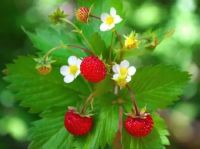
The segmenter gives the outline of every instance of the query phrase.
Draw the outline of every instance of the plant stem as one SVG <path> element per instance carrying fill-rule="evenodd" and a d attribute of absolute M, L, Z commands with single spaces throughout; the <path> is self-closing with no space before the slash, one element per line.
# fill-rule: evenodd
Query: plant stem
<path fill-rule="evenodd" d="M 120 61 L 121 61 L 124 55 L 124 48 L 121 36 L 115 29 L 113 30 L 117 37 L 121 47 L 120 52 L 120 59 L 119 57 Z"/>
<path fill-rule="evenodd" d="M 121 37 L 121 36 L 115 29 L 113 30 L 117 37 L 120 43 L 121 48 L 123 48 L 123 43 Z"/>
<path fill-rule="evenodd" d="M 117 115 L 119 115 L 118 130 L 116 134 L 115 140 L 114 140 L 113 144 L 114 148 L 121 149 L 122 149 L 122 134 L 123 120 L 123 108 L 120 104 L 119 106 L 119 114 Z M 119 90 L 119 88 L 116 84 L 114 87 L 114 94 L 117 95 Z"/>
<path fill-rule="evenodd" d="M 85 36 L 80 28 L 79 28 L 73 23 L 69 20 L 65 19 L 62 19 L 62 20 L 72 26 L 75 30 L 75 32 L 76 32 L 81 35 L 81 36 L 91 50 L 92 49 L 94 48 L 92 46 Z"/>
<path fill-rule="evenodd" d="M 95 15 L 90 14 L 89 16 L 99 20 L 101 20 L 101 18 Z"/>
<path fill-rule="evenodd" d="M 112 49 L 113 42 L 114 38 L 114 33 L 113 31 L 112 36 L 111 43 L 109 49 L 109 62 L 111 62 Z"/>
<path fill-rule="evenodd" d="M 92 55 L 95 55 L 94 52 L 88 49 L 75 45 L 66 45 L 69 47 L 81 49 L 83 51 Z"/>
<path fill-rule="evenodd" d="M 138 108 L 134 95 L 133 90 L 129 87 L 131 86 L 127 85 L 127 88 L 130 94 L 131 100 L 135 109 L 136 115 L 136 116 L 140 116 L 139 108 Z"/>
<path fill-rule="evenodd" d="M 83 51 L 92 55 L 94 55 L 94 54 L 91 50 L 75 45 L 61 45 L 57 46 L 51 49 L 44 55 L 44 59 L 47 60 L 48 56 L 53 52 L 62 48 L 69 48 L 69 47 L 81 49 Z"/>
<path fill-rule="evenodd" d="M 93 99 L 94 95 L 94 92 L 90 94 L 86 100 L 81 111 L 81 114 L 84 114 L 87 108 L 89 102 Z"/>
<path fill-rule="evenodd" d="M 51 53 L 55 51 L 61 49 L 59 48 L 64 48 L 62 44 L 61 46 L 58 46 L 51 49 L 42 57 L 46 60 L 47 60 L 47 59 Z"/>

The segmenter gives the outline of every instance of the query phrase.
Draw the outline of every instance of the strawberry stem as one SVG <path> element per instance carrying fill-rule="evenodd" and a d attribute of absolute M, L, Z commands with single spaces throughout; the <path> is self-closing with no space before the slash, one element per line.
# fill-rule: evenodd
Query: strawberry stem
<path fill-rule="evenodd" d="M 120 59 L 119 57 L 120 61 L 121 61 L 124 55 L 124 48 L 121 36 L 115 29 L 113 31 L 116 35 L 120 44 L 121 47 L 120 52 Z"/>
<path fill-rule="evenodd" d="M 62 49 L 63 48 L 67 49 L 68 48 L 72 47 L 73 48 L 77 48 L 82 50 L 83 51 L 92 55 L 94 55 L 94 54 L 91 50 L 75 45 L 59 45 L 61 46 L 57 46 L 51 49 L 45 54 L 43 58 L 45 59 L 43 60 L 47 60 L 50 54 L 55 51 L 58 50 Z"/>
<path fill-rule="evenodd" d="M 81 50 L 92 55 L 96 55 L 93 53 L 94 52 L 90 50 L 76 45 L 66 45 L 69 47 L 82 49 Z"/>
<path fill-rule="evenodd" d="M 95 15 L 91 14 L 89 16 L 99 20 L 101 20 L 101 18 Z"/>
<path fill-rule="evenodd" d="M 114 39 L 114 32 L 112 32 L 112 37 L 109 49 L 109 62 L 111 62 L 112 50 L 113 43 Z"/>
<path fill-rule="evenodd" d="M 81 29 L 77 27 L 74 23 L 67 19 L 63 19 L 61 20 L 72 26 L 75 30 L 74 31 L 79 34 L 80 34 L 80 35 L 88 46 L 88 47 L 92 49 L 93 48 L 89 41 L 88 40 L 83 33 Z"/>
<path fill-rule="evenodd" d="M 120 44 L 121 48 L 123 48 L 123 43 L 121 37 L 121 35 L 114 29 L 113 31 L 116 35 Z"/>
<path fill-rule="evenodd" d="M 86 100 L 81 111 L 81 114 L 85 114 L 86 110 L 88 106 L 88 103 L 91 102 L 94 96 L 94 92 L 90 94 Z"/>
<path fill-rule="evenodd" d="M 127 88 L 130 94 L 131 100 L 133 104 L 135 111 L 136 116 L 140 116 L 139 108 L 138 108 L 134 95 L 133 90 L 129 87 L 131 86 L 127 85 Z"/>

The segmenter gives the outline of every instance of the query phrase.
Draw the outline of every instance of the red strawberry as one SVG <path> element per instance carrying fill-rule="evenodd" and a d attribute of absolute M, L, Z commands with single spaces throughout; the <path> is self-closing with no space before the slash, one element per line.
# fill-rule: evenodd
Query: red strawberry
<path fill-rule="evenodd" d="M 80 7 L 76 12 L 76 16 L 77 20 L 83 23 L 87 23 L 88 21 L 90 10 L 89 8 L 85 7 Z"/>
<path fill-rule="evenodd" d="M 143 116 L 138 117 L 128 116 L 125 121 L 125 128 L 129 134 L 130 134 L 135 137 L 144 137 L 148 135 L 152 130 L 153 126 L 153 122 L 154 123 L 152 118 L 151 115 L 146 113 L 146 116 L 142 117 Z"/>
<path fill-rule="evenodd" d="M 106 74 L 106 69 L 105 65 L 98 57 L 92 56 L 87 56 L 89 57 L 85 57 L 82 61 L 80 68 L 81 73 L 85 79 L 91 82 L 97 83 L 98 82 L 99 82 L 105 78 Z"/>
<path fill-rule="evenodd" d="M 70 108 L 70 110 L 69 108 L 65 115 L 65 119 L 64 123 L 65 127 L 68 131 L 69 132 L 74 135 L 77 136 L 81 136 L 86 134 L 91 130 L 93 123 L 93 118 L 89 116 L 85 116 L 81 115 L 74 109 Z"/>

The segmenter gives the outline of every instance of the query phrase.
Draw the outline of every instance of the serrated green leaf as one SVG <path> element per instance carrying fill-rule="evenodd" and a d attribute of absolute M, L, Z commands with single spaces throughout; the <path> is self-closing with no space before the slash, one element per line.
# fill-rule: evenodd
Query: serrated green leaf
<path fill-rule="evenodd" d="M 35 64 L 34 60 L 30 57 L 21 57 L 15 61 L 15 64 L 10 64 L 7 66 L 9 73 L 9 74 L 5 79 L 10 82 L 9 88 L 17 92 L 17 96 L 21 101 L 21 105 L 25 106 L 30 108 L 32 112 L 38 112 L 43 111 L 47 108 L 53 106 L 72 103 L 76 101 L 80 100 L 80 96 L 87 96 L 90 92 L 89 86 L 81 77 L 74 81 L 73 83 L 69 84 L 65 84 L 63 80 L 63 78 L 59 71 L 60 67 L 54 66 L 53 67 L 53 71 L 49 74 L 45 76 L 40 75 L 35 68 Z M 79 88 L 83 88 L 80 91 Z"/>
<path fill-rule="evenodd" d="M 136 97 L 136 99 L 140 107 L 147 105 L 147 109 L 150 110 L 155 110 L 159 108 L 164 108 L 170 105 L 176 100 L 177 100 L 179 95 L 181 95 L 183 89 L 189 80 L 190 76 L 187 72 L 184 72 L 174 68 L 170 66 L 162 65 L 156 65 L 158 66 L 153 66 L 145 67 L 137 69 L 137 73 L 133 76 L 132 81 L 130 85 L 133 90 Z"/>
<path fill-rule="evenodd" d="M 34 127 L 32 127 L 30 137 L 32 141 L 30 145 L 29 144 L 29 149 L 51 149 L 49 148 L 56 149 L 61 149 L 72 148 L 73 144 L 73 141 L 74 137 L 68 133 L 64 127 L 64 115 L 67 107 L 61 106 L 58 107 L 49 109 L 44 113 L 41 116 L 44 118 L 40 120 L 39 120 L 34 123 Z"/>
<path fill-rule="evenodd" d="M 81 137 L 76 139 L 75 145 L 77 149 L 100 149 L 98 148 L 104 149 L 104 147 L 108 144 L 110 144 L 111 145 L 115 137 L 116 133 L 118 129 L 118 106 L 114 105 L 111 105 L 110 108 L 101 108 L 101 111 L 98 112 L 98 115 L 95 115 L 96 119 L 94 120 L 95 122 L 93 130 L 86 136 Z"/>
<path fill-rule="evenodd" d="M 57 30 L 51 27 L 46 27 L 48 28 L 41 28 L 36 30 L 36 33 L 32 33 L 24 29 L 25 33 L 28 35 L 32 42 L 34 46 L 35 47 L 42 52 L 39 52 L 43 54 L 49 51 L 51 49 L 58 46 L 63 45 L 61 44 L 71 45 L 71 43 L 81 46 L 80 43 L 82 42 L 78 41 L 76 34 L 72 32 L 68 31 L 62 29 L 62 30 L 57 29 Z M 72 55 L 77 55 L 75 56 L 81 57 L 86 56 L 86 52 L 85 54 L 82 50 L 75 48 L 70 48 L 66 49 L 60 48 L 62 49 L 57 50 L 51 54 L 58 57 L 64 61 L 65 61 L 66 58 Z"/>

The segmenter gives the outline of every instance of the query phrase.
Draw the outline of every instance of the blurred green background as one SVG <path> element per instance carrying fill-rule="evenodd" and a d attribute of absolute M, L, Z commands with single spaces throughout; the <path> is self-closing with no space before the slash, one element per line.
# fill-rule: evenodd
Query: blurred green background
<path fill-rule="evenodd" d="M 171 149 L 200 149 L 200 74 L 200 0 L 123 0 L 125 13 L 127 17 L 126 24 L 127 22 L 127 31 L 133 29 L 137 32 L 143 32 L 147 30 L 160 28 L 165 29 L 175 29 L 175 33 L 170 39 L 166 39 L 163 43 L 159 45 L 153 54 L 141 57 L 141 59 L 146 65 L 151 64 L 164 63 L 178 66 L 183 70 L 189 71 L 192 75 L 190 83 L 185 90 L 183 95 L 180 101 L 176 102 L 174 106 L 170 107 L 166 110 L 160 111 L 161 115 L 165 118 L 171 133 L 170 137 L 171 145 L 166 148 Z M 28 142 L 28 129 L 31 125 L 31 122 L 37 119 L 37 115 L 28 114 L 27 109 L 21 108 L 14 96 L 6 87 L 7 84 L 4 82 L 3 77 L 7 73 L 5 68 L 6 64 L 12 62 L 13 59 L 20 55 L 25 55 L 34 54 L 35 50 L 28 38 L 22 30 L 20 26 L 24 26 L 28 30 L 33 31 L 37 27 L 48 23 L 48 14 L 50 13 L 58 7 L 62 7 L 68 14 L 72 14 L 75 9 L 76 4 L 75 0 L 68 1 L 58 0 L 1 0 L 0 11 L 0 16 L 1 20 L 0 27 L 0 68 L 2 72 L 0 82 L 0 149 L 23 149 L 27 148 Z"/>

